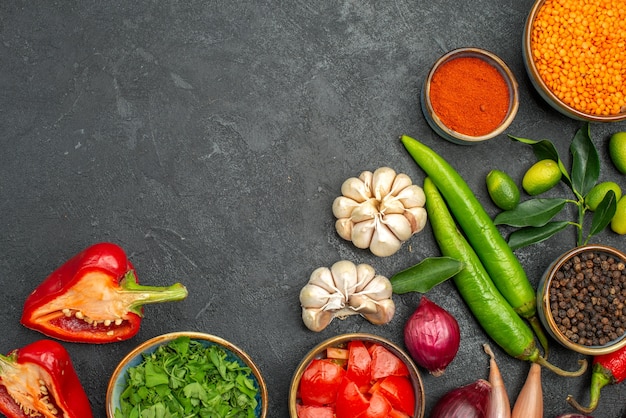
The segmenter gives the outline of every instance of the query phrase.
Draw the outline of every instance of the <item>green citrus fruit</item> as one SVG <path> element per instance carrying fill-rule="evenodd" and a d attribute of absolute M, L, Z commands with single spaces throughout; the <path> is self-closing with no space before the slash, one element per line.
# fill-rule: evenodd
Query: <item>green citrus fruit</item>
<path fill-rule="evenodd" d="M 486 177 L 486 183 L 488 192 L 495 205 L 504 210 L 512 210 L 517 206 L 520 200 L 520 193 L 518 188 L 513 179 L 505 172 L 498 170 L 491 170 Z"/>
<path fill-rule="evenodd" d="M 609 151 L 610 157 L 612 161 L 615 166 L 621 173 L 626 174 L 626 132 L 617 132 L 610 137 L 609 144 Z"/>
<path fill-rule="evenodd" d="M 551 189 L 560 181 L 562 174 L 556 161 L 549 159 L 544 159 L 531 166 L 524 175 L 522 181 L 522 188 L 530 195 L 537 195 L 545 192 Z"/>
<path fill-rule="evenodd" d="M 616 200 L 619 201 L 622 195 L 622 192 L 620 187 L 617 183 L 609 181 L 599 183 L 594 186 L 585 197 L 585 202 L 591 211 L 595 211 L 605 196 L 608 191 L 611 190 L 615 193 Z"/>
<path fill-rule="evenodd" d="M 626 234 L 626 195 L 618 200 L 616 211 L 611 221 L 610 225 L 612 230 L 618 234 L 622 235 Z"/>

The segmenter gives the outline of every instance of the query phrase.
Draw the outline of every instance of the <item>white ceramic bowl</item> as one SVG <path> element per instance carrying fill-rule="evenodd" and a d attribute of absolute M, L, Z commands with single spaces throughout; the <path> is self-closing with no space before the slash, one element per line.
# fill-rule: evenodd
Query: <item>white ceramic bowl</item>
<path fill-rule="evenodd" d="M 258 368 L 249 356 L 244 351 L 233 344 L 217 336 L 196 332 L 174 332 L 155 337 L 140 344 L 123 358 L 114 371 L 110 379 L 106 395 L 106 412 L 108 418 L 114 418 L 115 409 L 119 407 L 121 394 L 126 386 L 127 370 L 138 365 L 144 360 L 144 355 L 154 352 L 159 346 L 164 345 L 180 337 L 189 337 L 207 347 L 214 345 L 221 347 L 227 354 L 227 359 L 236 361 L 242 365 L 250 368 L 252 372 L 252 377 L 258 390 L 257 398 L 258 404 L 255 412 L 257 418 L 266 418 L 268 409 L 268 394 L 266 384 Z"/>

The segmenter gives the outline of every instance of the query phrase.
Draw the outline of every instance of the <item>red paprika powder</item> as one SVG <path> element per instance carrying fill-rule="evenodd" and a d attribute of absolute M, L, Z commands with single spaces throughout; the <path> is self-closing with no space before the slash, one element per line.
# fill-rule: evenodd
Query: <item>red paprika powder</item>
<path fill-rule="evenodd" d="M 507 116 L 510 100 L 510 94 L 509 87 L 504 77 L 495 67 L 484 60 L 476 57 L 458 57 L 445 62 L 437 69 L 432 76 L 430 87 L 430 102 L 435 113 L 445 126 L 457 132 L 470 136 L 482 136 L 488 134 L 497 128 Z"/>

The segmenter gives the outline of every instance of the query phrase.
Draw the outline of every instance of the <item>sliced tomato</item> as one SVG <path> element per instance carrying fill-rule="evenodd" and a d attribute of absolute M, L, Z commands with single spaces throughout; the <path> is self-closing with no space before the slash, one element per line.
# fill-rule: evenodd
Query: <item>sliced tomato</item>
<path fill-rule="evenodd" d="M 347 378 L 344 377 L 337 393 L 336 405 L 335 406 L 336 418 L 363 418 L 363 415 L 369 406 L 370 402 L 360 390 L 356 383 Z"/>
<path fill-rule="evenodd" d="M 394 408 L 411 416 L 413 415 L 415 408 L 415 397 L 412 384 L 408 377 L 401 376 L 388 376 L 382 380 L 379 387 L 379 391 L 386 397 Z"/>
<path fill-rule="evenodd" d="M 383 378 L 387 376 L 409 376 L 409 371 L 405 363 L 393 353 L 381 345 L 379 344 L 373 344 L 369 350 L 371 357 L 371 378 L 375 380 Z"/>
<path fill-rule="evenodd" d="M 306 405 L 298 404 L 296 407 L 298 418 L 334 418 L 335 414 L 333 408 L 328 406 L 324 406 Z"/>
<path fill-rule="evenodd" d="M 390 401 L 383 395 L 379 391 L 375 391 L 371 396 L 369 406 L 362 418 L 387 418 L 392 408 Z"/>
<path fill-rule="evenodd" d="M 354 340 L 349 342 L 348 348 L 349 352 L 347 367 L 346 376 L 360 387 L 362 388 L 369 385 L 371 381 L 371 357 L 366 347 L 362 341 L 358 340 Z"/>
<path fill-rule="evenodd" d="M 388 418 L 412 418 L 412 415 L 405 414 L 405 413 L 398 410 L 392 408 L 388 415 Z"/>
<path fill-rule="evenodd" d="M 345 372 L 342 367 L 327 359 L 314 359 L 305 370 L 300 381 L 300 397 L 304 405 L 327 405 L 335 402 L 337 391 L 342 382 Z"/>

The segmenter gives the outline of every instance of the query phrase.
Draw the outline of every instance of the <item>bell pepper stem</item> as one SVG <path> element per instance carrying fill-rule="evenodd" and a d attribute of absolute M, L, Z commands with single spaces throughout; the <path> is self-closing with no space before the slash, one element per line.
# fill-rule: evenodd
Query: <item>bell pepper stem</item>
<path fill-rule="evenodd" d="M 179 282 L 169 286 L 152 286 L 140 285 L 137 281 L 134 271 L 128 271 L 120 282 L 121 292 L 128 294 L 132 294 L 134 298 L 134 302 L 130 306 L 130 310 L 138 315 L 142 316 L 141 307 L 146 304 L 149 304 L 182 300 L 186 298 L 188 294 L 186 287 Z"/>
<path fill-rule="evenodd" d="M 528 321 L 544 351 L 544 358 L 547 359 L 549 352 L 549 345 L 547 337 L 537 316 L 534 316 L 530 318 L 529 317 Z"/>

